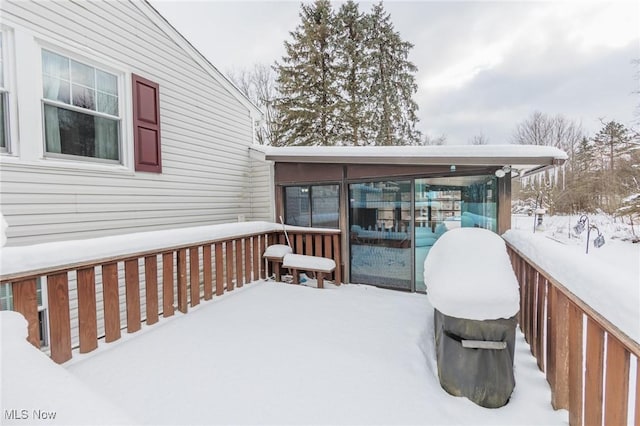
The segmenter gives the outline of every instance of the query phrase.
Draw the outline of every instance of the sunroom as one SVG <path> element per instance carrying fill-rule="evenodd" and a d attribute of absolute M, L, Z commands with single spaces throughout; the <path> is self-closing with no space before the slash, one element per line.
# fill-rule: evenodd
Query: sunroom
<path fill-rule="evenodd" d="M 276 217 L 282 217 L 286 224 L 292 225 L 341 229 L 344 281 L 415 292 L 424 292 L 423 265 L 433 244 L 447 231 L 456 227 L 482 227 L 501 234 L 511 227 L 511 179 L 517 176 L 526 176 L 563 164 L 566 158 L 565 152 L 552 147 L 506 145 L 475 146 L 330 147 L 265 147 L 260 149 L 266 160 L 273 162 Z"/>

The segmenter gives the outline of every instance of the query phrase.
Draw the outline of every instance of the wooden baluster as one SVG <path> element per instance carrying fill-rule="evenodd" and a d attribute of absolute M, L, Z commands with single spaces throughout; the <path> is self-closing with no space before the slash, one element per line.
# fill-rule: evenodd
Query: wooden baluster
<path fill-rule="evenodd" d="M 203 247 L 203 267 L 204 295 L 204 299 L 208 300 L 212 299 L 213 294 L 212 285 L 212 254 L 211 245 L 209 244 L 204 246 Z"/>
<path fill-rule="evenodd" d="M 313 238 L 311 234 L 306 234 L 305 237 L 305 254 L 311 256 L 313 255 Z"/>
<path fill-rule="evenodd" d="M 60 364 L 72 358 L 69 303 L 68 280 L 67 272 L 63 272 L 47 276 L 47 283 L 48 303 L 49 319 L 50 339 L 51 357 L 55 362 Z"/>
<path fill-rule="evenodd" d="M 163 317 L 169 317 L 174 315 L 174 303 L 175 299 L 174 292 L 174 268 L 173 264 L 174 260 L 174 256 L 173 252 L 163 253 L 162 261 L 163 263 Z"/>
<path fill-rule="evenodd" d="M 96 349 L 98 345 L 97 328 L 96 296 L 95 281 L 95 267 L 90 267 L 77 270 L 77 286 L 78 308 L 79 344 L 79 353 L 85 353 L 90 352 Z"/>
<path fill-rule="evenodd" d="M 318 234 L 314 236 L 314 255 L 319 257 L 323 257 L 322 244 L 322 235 Z"/>
<path fill-rule="evenodd" d="M 225 245 L 226 274 L 226 291 L 233 291 L 234 289 L 233 280 L 234 276 L 233 269 L 233 249 L 234 241 L 227 241 Z"/>
<path fill-rule="evenodd" d="M 252 280 L 257 281 L 260 277 L 261 258 L 261 254 L 259 248 L 259 236 L 254 236 L 252 238 L 253 257 L 253 261 Z"/>
<path fill-rule="evenodd" d="M 236 261 L 235 264 L 235 268 L 236 284 L 239 289 L 244 285 L 243 266 L 243 243 L 242 239 L 235 240 L 235 257 Z"/>
<path fill-rule="evenodd" d="M 554 320 L 555 336 L 555 367 L 554 371 L 555 375 L 554 381 L 555 385 L 552 389 L 552 406 L 556 409 L 567 409 L 569 406 L 569 302 L 565 295 L 554 287 L 555 292 L 554 296 L 555 304 Z"/>
<path fill-rule="evenodd" d="M 530 286 L 530 301 L 531 303 L 530 318 L 531 340 L 530 344 L 532 353 L 537 359 L 538 355 L 538 333 L 537 322 L 539 306 L 539 300 L 537 300 L 539 281 L 539 277 L 540 275 L 537 270 L 534 269 L 532 280 Z"/>
<path fill-rule="evenodd" d="M 634 426 L 640 426 L 640 358 L 637 358 L 636 375 L 636 389 L 635 396 L 636 394 L 635 403 L 635 413 Z"/>
<path fill-rule="evenodd" d="M 267 235 L 263 235 L 261 238 L 260 248 L 260 252 L 262 255 L 265 251 L 267 246 Z M 266 271 L 262 265 L 262 262 L 260 262 L 261 266 L 260 267 L 260 276 L 262 279 L 266 279 Z"/>
<path fill-rule="evenodd" d="M 158 322 L 158 281 L 157 277 L 158 273 L 157 266 L 157 255 L 145 256 L 145 286 L 146 308 L 146 324 L 151 325 Z"/>
<path fill-rule="evenodd" d="M 583 394 L 583 313 L 575 304 L 571 303 L 569 310 L 569 424 L 572 426 L 582 426 Z"/>
<path fill-rule="evenodd" d="M 537 325 L 538 334 L 536 343 L 538 347 L 537 352 L 538 353 L 537 360 L 537 364 L 540 370 L 544 371 L 545 367 L 544 356 L 545 350 L 544 343 L 546 340 L 546 330 L 544 326 L 544 322 L 546 313 L 547 299 L 547 294 L 548 282 L 542 275 L 538 275 L 538 297 Z"/>
<path fill-rule="evenodd" d="M 605 392 L 606 397 L 605 401 L 604 424 L 607 425 L 622 426 L 627 425 L 628 399 L 629 397 L 629 372 L 630 364 L 629 353 L 619 341 L 609 333 L 607 339 L 606 385 Z"/>
<path fill-rule="evenodd" d="M 339 286 L 342 282 L 341 254 L 340 243 L 340 235 L 334 234 L 332 238 L 333 242 L 333 247 L 334 261 L 336 262 L 335 277 L 335 284 Z"/>
<path fill-rule="evenodd" d="M 187 313 L 188 309 L 187 282 L 187 249 L 180 249 L 177 253 L 177 288 L 178 310 L 183 313 Z"/>
<path fill-rule="evenodd" d="M 141 327 L 140 296 L 139 273 L 139 266 L 138 259 L 125 260 L 125 288 L 127 320 L 127 332 L 132 333 L 137 332 Z"/>
<path fill-rule="evenodd" d="M 223 247 L 222 248 L 223 243 L 215 243 L 215 251 L 216 273 L 216 296 L 221 296 L 224 292 L 224 284 L 223 282 L 224 278 Z"/>
<path fill-rule="evenodd" d="M 603 367 L 604 345 L 604 333 L 598 324 L 589 318 L 587 321 L 587 334 L 585 395 L 585 399 L 584 403 L 585 411 L 584 415 L 585 425 L 602 425 L 603 385 Z"/>
<path fill-rule="evenodd" d="M 118 268 L 116 263 L 102 264 L 102 273 L 103 291 L 104 309 L 105 341 L 108 343 L 117 340 L 121 337 L 121 325 L 120 314 L 119 293 Z"/>
<path fill-rule="evenodd" d="M 15 282 L 11 284 L 12 288 L 13 302 L 14 310 L 21 313 L 27 321 L 28 325 L 28 335 L 27 340 L 36 347 L 40 349 L 40 333 L 38 313 L 37 292 L 37 278 L 33 278 Z"/>
<path fill-rule="evenodd" d="M 555 385 L 555 370 L 556 362 L 555 364 L 556 352 L 555 348 L 556 344 L 556 321 L 555 310 L 556 312 L 555 303 L 556 295 L 555 288 L 549 284 L 547 298 L 547 316 L 546 339 L 546 358 L 547 362 L 546 369 L 546 377 L 553 392 Z"/>
<path fill-rule="evenodd" d="M 251 255 L 252 257 L 251 238 L 244 238 L 244 245 L 245 248 L 244 253 L 244 260 L 245 258 L 244 267 L 244 274 L 246 283 L 250 283 L 252 281 L 251 268 L 252 262 Z"/>
<path fill-rule="evenodd" d="M 295 237 L 295 246 L 294 253 L 299 254 L 303 254 L 304 247 L 303 240 L 303 235 L 301 234 L 296 234 Z"/>
<path fill-rule="evenodd" d="M 192 307 L 197 306 L 200 302 L 200 290 L 199 267 L 199 250 L 197 246 L 195 247 L 190 247 L 189 252 L 190 275 L 189 279 L 190 283 L 190 295 L 191 301 L 190 303 Z"/>

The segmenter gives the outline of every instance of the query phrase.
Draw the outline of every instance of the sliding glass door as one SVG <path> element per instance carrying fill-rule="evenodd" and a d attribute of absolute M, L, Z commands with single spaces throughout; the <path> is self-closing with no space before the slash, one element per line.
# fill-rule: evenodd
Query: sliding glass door
<path fill-rule="evenodd" d="M 497 228 L 496 218 L 497 212 L 495 176 L 459 176 L 455 177 L 415 179 L 415 218 L 414 222 L 415 260 L 415 290 L 421 292 L 427 291 L 424 280 L 424 262 L 434 244 L 445 232 L 458 227 L 480 227 L 496 232 Z M 461 259 L 461 267 L 464 267 L 464 259 Z"/>
<path fill-rule="evenodd" d="M 349 184 L 350 209 L 349 214 L 349 227 L 351 282 L 356 283 L 373 284 L 378 286 L 409 290 L 412 290 L 412 256 L 411 207 L 412 196 L 410 180 L 397 181 L 390 180 L 384 181 Z"/>

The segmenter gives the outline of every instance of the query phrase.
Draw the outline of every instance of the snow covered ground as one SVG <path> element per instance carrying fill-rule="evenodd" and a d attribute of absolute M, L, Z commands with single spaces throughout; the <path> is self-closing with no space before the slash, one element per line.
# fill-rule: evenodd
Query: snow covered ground
<path fill-rule="evenodd" d="M 153 327 L 145 328 L 134 337 L 102 347 L 95 353 L 76 357 L 64 366 L 48 365 L 50 371 L 63 369 L 69 377 L 67 385 L 90 390 L 86 397 L 99 396 L 107 413 L 115 406 L 111 419 L 114 423 L 157 424 L 399 424 L 514 425 L 521 424 L 567 425 L 567 411 L 553 411 L 550 404 L 550 390 L 518 331 L 515 365 L 516 387 L 509 403 L 501 409 L 482 408 L 465 399 L 451 396 L 441 389 L 437 376 L 433 338 L 433 311 L 426 296 L 356 285 L 332 286 L 324 290 L 271 282 L 257 282 L 201 305 L 186 315 L 179 315 Z M 7 362 L 18 362 L 3 343 L 3 411 L 14 408 L 32 411 L 45 404 L 42 394 L 33 395 L 29 380 L 4 381 Z M 58 419 L 83 418 L 86 424 L 111 423 L 93 413 L 99 408 L 81 398 L 67 398 L 45 406 L 58 412 Z M 6 424 L 23 424 L 2 418 Z M 55 419 L 60 425 L 74 422 Z"/>
<path fill-rule="evenodd" d="M 426 295 L 405 293 L 358 285 L 332 286 L 326 290 L 268 282 L 257 282 L 198 306 L 185 316 L 180 314 L 106 346 L 88 355 L 75 355 L 73 360 L 59 367 L 25 341 L 25 322 L 14 313 L 0 312 L 1 349 L 0 424 L 45 424 L 41 415 L 48 414 L 46 424 L 466 424 L 480 425 L 567 424 L 567 411 L 553 411 L 550 404 L 550 390 L 518 330 L 515 359 L 516 387 L 509 403 L 501 409 L 486 409 L 447 394 L 438 384 L 433 337 L 433 310 Z M 545 218 L 546 231 L 533 233 L 533 217 L 513 217 L 513 228 L 505 237 L 634 339 L 640 340 L 640 245 L 621 240 L 630 230 L 598 217 L 593 219 L 607 239 L 605 246 L 584 253 L 585 234 L 577 238 L 570 232 L 578 217 Z"/>
<path fill-rule="evenodd" d="M 580 216 L 553 216 L 544 219 L 544 230 L 533 233 L 533 217 L 514 215 L 512 219 L 512 229 L 505 234 L 504 238 L 516 247 L 579 297 L 636 341 L 640 342 L 640 244 L 631 243 L 632 232 L 629 226 L 603 215 L 590 217 L 590 222 L 596 225 L 605 238 L 605 244 L 599 248 L 593 247 L 593 241 L 597 234 L 595 230 L 591 231 L 588 255 L 586 251 L 586 230 L 577 236 L 573 230 Z"/>

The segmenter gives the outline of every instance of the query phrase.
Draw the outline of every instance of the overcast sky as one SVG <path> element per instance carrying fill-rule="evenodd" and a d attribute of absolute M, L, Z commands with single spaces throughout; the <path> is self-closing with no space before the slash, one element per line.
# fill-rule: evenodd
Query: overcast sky
<path fill-rule="evenodd" d="M 560 114 L 581 124 L 590 135 L 601 128 L 600 119 L 619 121 L 628 126 L 638 127 L 640 98 L 638 68 L 632 61 L 640 58 L 640 2 L 589 2 L 585 1 L 547 2 L 487 2 L 385 1 L 384 5 L 401 37 L 414 45 L 409 58 L 417 65 L 418 91 L 414 98 L 419 105 L 419 130 L 434 136 L 445 134 L 449 143 L 467 143 L 473 136 L 482 134 L 492 143 L 509 143 L 514 127 L 537 110 L 550 115 Z M 283 43 L 299 23 L 300 1 L 152 1 L 152 5 L 205 56 L 223 73 L 250 67 L 257 63 L 272 64 L 284 54 Z M 369 11 L 373 3 L 360 1 L 360 10 Z"/>

